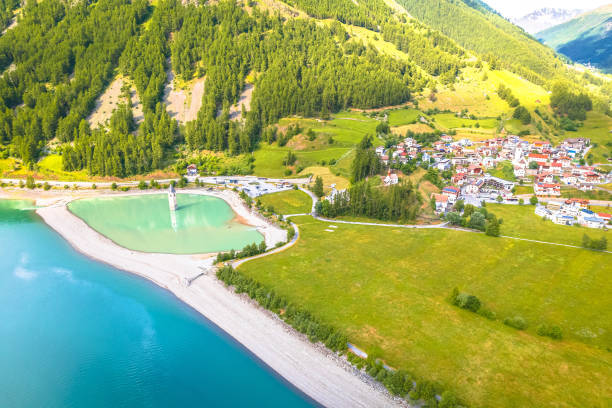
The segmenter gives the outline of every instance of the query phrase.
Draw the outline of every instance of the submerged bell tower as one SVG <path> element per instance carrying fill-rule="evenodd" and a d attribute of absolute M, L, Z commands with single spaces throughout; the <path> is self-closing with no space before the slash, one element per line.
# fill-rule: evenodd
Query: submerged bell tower
<path fill-rule="evenodd" d="M 169 207 L 172 212 L 176 210 L 177 209 L 177 205 L 176 192 L 173 185 L 171 184 L 168 191 L 168 195 Z"/>

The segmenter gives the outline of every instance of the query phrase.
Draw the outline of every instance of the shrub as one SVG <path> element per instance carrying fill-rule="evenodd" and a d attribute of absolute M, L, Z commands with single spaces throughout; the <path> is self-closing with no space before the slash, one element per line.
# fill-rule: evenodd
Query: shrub
<path fill-rule="evenodd" d="M 141 190 L 146 190 L 148 187 L 147 183 L 143 180 L 141 180 L 138 185 L 138 188 Z"/>
<path fill-rule="evenodd" d="M 535 196 L 531 196 L 530 199 L 530 203 L 531 205 L 535 205 L 538 204 L 538 198 Z"/>
<path fill-rule="evenodd" d="M 583 235 L 582 246 L 585 248 L 603 251 L 607 249 L 607 239 L 605 236 L 600 239 L 593 239 L 591 238 L 586 234 Z"/>
<path fill-rule="evenodd" d="M 97 185 L 96 184 L 92 184 L 91 188 L 95 190 L 96 188 L 97 190 Z"/>
<path fill-rule="evenodd" d="M 47 191 L 51 189 L 51 184 L 50 186 L 48 182 L 46 182 L 43 184 L 43 188 L 46 192 Z"/>
<path fill-rule="evenodd" d="M 116 191 L 118 187 L 117 183 L 113 182 L 111 185 L 111 190 L 115 191 L 115 189 Z"/>
<path fill-rule="evenodd" d="M 519 330 L 523 330 L 527 327 L 527 323 L 523 317 L 519 316 L 515 316 L 513 317 L 505 318 L 503 322 L 506 325 L 514 328 Z"/>
<path fill-rule="evenodd" d="M 439 408 L 454 408 L 459 407 L 459 403 L 457 398 L 453 393 L 449 391 L 446 391 L 442 393 L 440 401 L 438 405 Z"/>
<path fill-rule="evenodd" d="M 490 320 L 496 320 L 496 316 L 495 312 L 494 312 L 489 309 L 482 307 L 476 312 L 480 315 Z"/>
<path fill-rule="evenodd" d="M 28 175 L 26 179 L 26 187 L 29 189 L 34 189 L 36 186 L 34 180 L 34 178 L 30 175 Z"/>
<path fill-rule="evenodd" d="M 552 325 L 541 324 L 537 329 L 537 334 L 541 336 L 549 337 L 553 339 L 558 340 L 562 339 L 562 331 L 560 327 Z"/>
<path fill-rule="evenodd" d="M 459 293 L 455 299 L 454 304 L 459 307 L 473 312 L 477 312 L 481 305 L 480 301 L 476 296 L 465 293 Z"/>

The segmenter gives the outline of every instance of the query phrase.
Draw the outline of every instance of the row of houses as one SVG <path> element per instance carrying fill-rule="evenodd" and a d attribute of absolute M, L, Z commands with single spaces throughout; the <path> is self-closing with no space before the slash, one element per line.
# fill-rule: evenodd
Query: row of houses
<path fill-rule="evenodd" d="M 588 200 L 567 200 L 561 204 L 551 203 L 547 205 L 536 205 L 535 214 L 545 219 L 549 219 L 556 224 L 563 225 L 572 225 L 576 224 L 591 228 L 603 229 L 610 225 L 612 215 L 608 213 L 596 213 L 588 209 Z"/>

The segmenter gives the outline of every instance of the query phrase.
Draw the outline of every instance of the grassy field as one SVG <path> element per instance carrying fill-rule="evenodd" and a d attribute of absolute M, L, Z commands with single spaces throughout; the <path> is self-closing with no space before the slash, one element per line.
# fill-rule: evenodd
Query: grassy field
<path fill-rule="evenodd" d="M 591 139 L 593 146 L 589 153 L 593 155 L 593 163 L 608 163 L 607 158 L 612 156 L 612 133 L 609 132 L 612 130 L 612 118 L 603 114 L 596 112 L 589 112 L 587 115 L 587 121 L 584 122 L 584 126 L 579 128 L 577 132 L 568 132 L 561 138 L 564 139 L 574 137 L 586 137 Z"/>
<path fill-rule="evenodd" d="M 572 187 L 566 186 L 561 186 L 561 193 L 562 197 L 571 198 L 579 198 L 595 200 L 601 200 L 612 201 L 612 193 L 603 190 L 583 191 Z"/>
<path fill-rule="evenodd" d="M 496 168 L 492 169 L 488 169 L 487 172 L 491 174 L 492 176 L 500 178 L 511 181 L 515 181 L 517 177 L 515 177 L 512 163 L 505 161 L 498 164 Z"/>
<path fill-rule="evenodd" d="M 511 134 L 517 134 L 524 130 L 528 130 L 528 126 L 522 124 L 520 120 L 518 119 L 509 119 L 504 121 L 504 126 L 507 131 Z"/>
<path fill-rule="evenodd" d="M 341 175 L 337 175 L 332 172 L 329 167 L 315 166 L 311 166 L 313 167 L 308 167 L 301 172 L 300 176 L 313 175 L 313 180 L 317 177 L 323 178 L 324 190 L 328 194 L 331 190 L 331 185 L 335 184 L 337 189 L 340 190 L 348 188 L 349 184 L 349 179 Z"/>
<path fill-rule="evenodd" d="M 376 127 L 380 122 L 361 113 L 353 112 L 342 112 L 335 115 L 332 120 L 326 121 L 312 119 L 292 118 L 282 119 L 279 123 L 279 128 L 282 132 L 291 124 L 298 124 L 303 130 L 301 134 L 296 136 L 289 141 L 286 146 L 278 146 L 278 142 L 271 145 L 262 142 L 259 148 L 253 153 L 255 158 L 255 175 L 269 177 L 284 177 L 286 168 L 283 163 L 289 151 L 293 151 L 297 157 L 297 164 L 291 168 L 295 172 L 298 167 L 304 168 L 316 166 L 322 167 L 326 165 L 332 160 L 339 160 L 349 154 L 354 147 L 366 135 L 374 135 Z M 304 135 L 311 128 L 315 134 L 315 140 L 311 141 Z M 381 144 L 381 140 L 375 139 L 373 144 Z M 330 136 L 334 143 L 330 143 Z"/>
<path fill-rule="evenodd" d="M 516 185 L 514 194 L 516 195 L 529 194 L 534 194 L 533 186 L 529 185 Z"/>
<path fill-rule="evenodd" d="M 473 68 L 464 68 L 461 75 L 464 79 L 451 87 L 439 87 L 436 96 L 436 100 L 433 102 L 427 97 L 418 98 L 419 108 L 425 110 L 432 108 L 437 108 L 441 110 L 450 110 L 454 112 L 459 112 L 466 108 L 471 114 L 481 117 L 496 117 L 504 114 L 508 112 L 509 108 L 506 102 L 499 98 L 495 92 L 497 85 L 491 80 L 482 82 L 483 73 Z"/>
<path fill-rule="evenodd" d="M 388 120 L 389 126 L 393 127 L 407 125 L 415 123 L 419 119 L 422 114 L 419 110 L 409 108 L 403 109 L 393 110 L 389 112 Z"/>
<path fill-rule="evenodd" d="M 261 196 L 259 199 L 262 204 L 267 207 L 273 207 L 275 213 L 283 215 L 296 214 L 310 213 L 312 206 L 312 199 L 305 193 L 299 190 L 290 190 Z"/>
<path fill-rule="evenodd" d="M 530 205 L 516 206 L 518 205 L 487 204 L 487 209 L 503 219 L 503 223 L 501 229 L 501 234 L 515 237 L 580 246 L 581 246 L 583 235 L 586 234 L 593 238 L 599 239 L 604 236 L 610 239 L 612 238 L 608 232 L 576 226 L 564 226 L 555 224 L 549 220 L 545 220 L 534 213 L 535 207 Z"/>
<path fill-rule="evenodd" d="M 64 171 L 62 167 L 62 156 L 55 154 L 50 154 L 39 161 L 36 166 L 35 170 L 30 170 L 23 166 L 15 158 L 0 159 L 0 175 L 9 178 L 24 178 L 30 174 L 37 179 L 68 181 L 81 181 L 94 180 L 95 178 L 89 177 L 85 170 L 81 171 L 71 172 Z"/>
<path fill-rule="evenodd" d="M 300 226 L 301 236 L 296 246 L 282 253 L 250 262 L 240 267 L 242 272 L 272 287 L 280 294 L 293 300 L 325 321 L 345 331 L 350 341 L 382 358 L 391 366 L 408 370 L 419 377 L 434 380 L 455 391 L 471 406 L 543 407 L 609 406 L 612 393 L 612 353 L 604 350 L 612 341 L 612 282 L 609 277 L 610 254 L 490 237 L 480 234 L 446 230 L 411 230 L 338 224 L 335 232 L 326 232 L 329 224 L 304 217 L 295 220 Z M 452 306 L 445 300 L 454 286 L 476 295 L 501 319 L 519 314 L 530 324 L 526 331 L 519 331 Z M 561 326 L 565 337 L 564 341 L 555 341 L 535 335 L 535 327 L 542 322 Z"/>
<path fill-rule="evenodd" d="M 467 128 L 476 127 L 476 124 L 479 124 L 479 127 L 485 129 L 496 129 L 498 122 L 496 118 L 469 119 L 465 119 L 457 116 L 453 113 L 443 113 L 441 114 L 434 115 L 435 123 L 447 129 L 462 128 Z"/>
<path fill-rule="evenodd" d="M 508 71 L 502 71 L 497 70 L 488 72 L 488 80 L 486 84 L 496 90 L 501 82 L 511 89 L 513 93 L 519 100 L 521 104 L 529 109 L 534 109 L 539 106 L 544 106 L 549 104 L 550 98 L 547 92 L 543 87 L 534 84 Z"/>

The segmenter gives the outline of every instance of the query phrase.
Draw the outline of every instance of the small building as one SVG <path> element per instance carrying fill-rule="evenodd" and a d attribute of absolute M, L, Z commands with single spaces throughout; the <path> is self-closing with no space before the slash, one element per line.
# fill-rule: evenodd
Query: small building
<path fill-rule="evenodd" d="M 526 173 L 525 172 L 525 167 L 523 166 L 514 166 L 514 173 L 515 177 L 520 178 L 521 178 L 525 177 Z"/>
<path fill-rule="evenodd" d="M 383 182 L 385 186 L 388 186 L 398 184 L 399 181 L 398 176 L 397 174 L 393 173 L 389 170 L 388 175 L 383 178 Z"/>
<path fill-rule="evenodd" d="M 572 225 L 576 222 L 575 221 L 574 217 L 568 215 L 560 214 L 562 213 L 557 213 L 553 215 L 552 220 L 555 224 L 562 225 Z"/>
<path fill-rule="evenodd" d="M 604 220 L 601 219 L 597 217 L 583 217 L 581 224 L 589 228 L 604 228 L 605 224 Z"/>
<path fill-rule="evenodd" d="M 196 177 L 199 175 L 198 172 L 197 166 L 195 164 L 191 164 L 187 166 L 187 176 L 190 177 Z"/>
<path fill-rule="evenodd" d="M 443 188 L 441 194 L 447 196 L 450 204 L 454 204 L 458 198 L 460 194 L 460 189 L 456 187 L 452 186 L 448 186 Z"/>
<path fill-rule="evenodd" d="M 552 219 L 553 215 L 552 211 L 545 207 L 545 206 L 537 204 L 535 210 L 535 214 L 546 219 Z"/>
<path fill-rule="evenodd" d="M 432 197 L 435 201 L 435 212 L 439 214 L 447 212 L 450 207 L 449 197 L 445 195 L 441 194 L 432 194 Z"/>
<path fill-rule="evenodd" d="M 534 191 L 536 195 L 541 196 L 559 196 L 561 195 L 560 186 L 559 184 L 538 183 L 534 185 Z"/>

